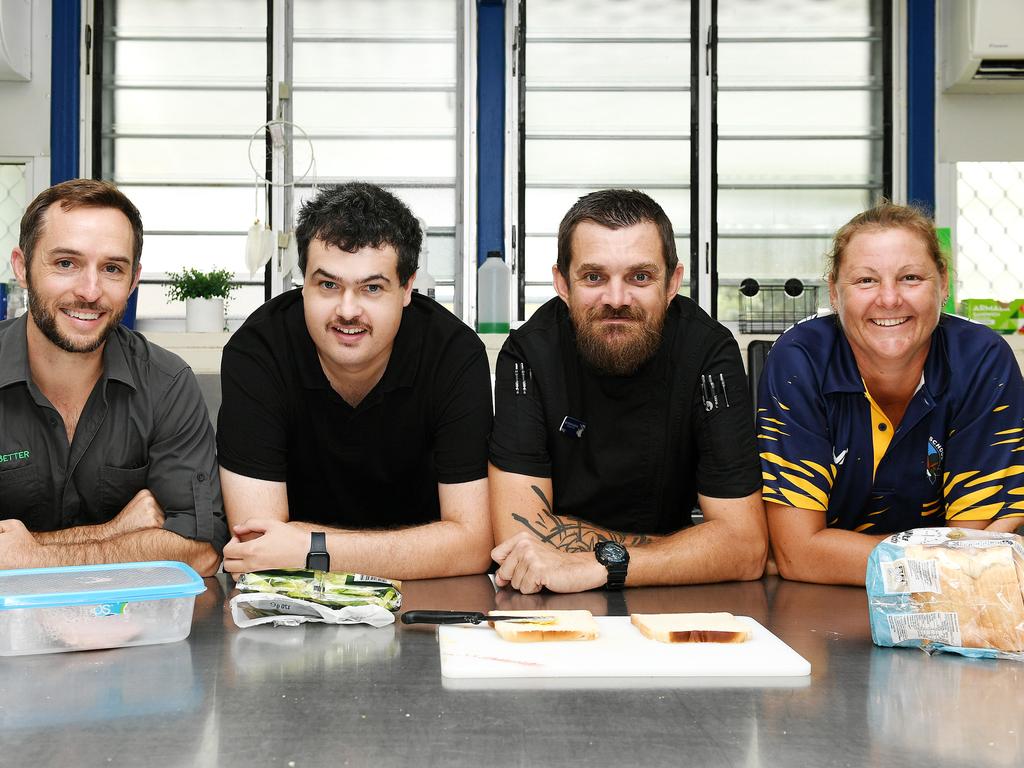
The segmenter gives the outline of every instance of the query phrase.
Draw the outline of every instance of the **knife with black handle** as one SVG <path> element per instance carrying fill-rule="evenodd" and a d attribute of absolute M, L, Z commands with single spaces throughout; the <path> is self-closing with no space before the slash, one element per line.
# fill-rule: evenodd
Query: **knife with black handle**
<path fill-rule="evenodd" d="M 401 614 L 401 621 L 405 624 L 460 624 L 467 623 L 476 625 L 484 622 L 499 621 L 509 621 L 535 623 L 554 623 L 555 617 L 549 616 L 494 615 L 490 615 L 480 612 L 428 610 L 411 610 Z"/>

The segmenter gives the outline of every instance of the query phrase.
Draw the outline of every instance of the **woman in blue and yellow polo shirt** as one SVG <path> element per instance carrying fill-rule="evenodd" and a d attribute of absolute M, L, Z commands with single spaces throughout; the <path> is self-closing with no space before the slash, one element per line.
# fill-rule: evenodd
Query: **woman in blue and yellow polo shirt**
<path fill-rule="evenodd" d="M 802 321 L 781 336 L 771 350 L 760 383 L 757 423 L 764 481 L 763 493 L 774 554 L 780 573 L 788 579 L 826 583 L 864 584 L 867 555 L 884 535 L 916 527 L 945 525 L 1013 531 L 1024 519 L 1024 385 L 1019 367 L 1006 341 L 985 327 L 940 312 L 947 295 L 948 273 L 930 221 L 915 209 L 884 203 L 853 218 L 835 236 L 826 272 L 834 314 Z"/>

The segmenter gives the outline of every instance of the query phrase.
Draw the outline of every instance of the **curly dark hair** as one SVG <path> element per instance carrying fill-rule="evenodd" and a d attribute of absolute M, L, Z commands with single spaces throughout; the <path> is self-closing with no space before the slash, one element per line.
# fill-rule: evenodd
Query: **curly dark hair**
<path fill-rule="evenodd" d="M 378 186 L 363 182 L 348 182 L 325 187 L 303 205 L 297 217 L 296 236 L 299 268 L 305 274 L 310 241 L 317 239 L 351 253 L 365 247 L 378 248 L 388 244 L 395 249 L 398 255 L 397 271 L 400 284 L 404 287 L 418 268 L 418 259 L 423 235 L 419 224 L 408 207 L 394 195 Z"/>
<path fill-rule="evenodd" d="M 666 266 L 666 284 L 670 281 L 679 262 L 672 225 L 661 206 L 646 194 L 637 190 L 615 189 L 606 189 L 593 192 L 580 198 L 567 212 L 559 225 L 557 243 L 557 267 L 562 276 L 567 278 L 571 261 L 571 240 L 576 227 L 581 221 L 590 221 L 611 229 L 618 229 L 647 222 L 655 224 L 658 230 Z"/>

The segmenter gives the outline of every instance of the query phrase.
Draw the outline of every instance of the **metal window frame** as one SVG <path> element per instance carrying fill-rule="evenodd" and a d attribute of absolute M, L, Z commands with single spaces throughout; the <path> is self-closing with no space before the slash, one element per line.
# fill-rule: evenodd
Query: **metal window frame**
<path fill-rule="evenodd" d="M 718 312 L 718 245 L 719 239 L 771 238 L 814 239 L 831 237 L 832 232 L 803 229 L 769 233 L 719 229 L 717 207 L 719 190 L 786 190 L 837 189 L 878 190 L 885 198 L 906 187 L 902 160 L 906 155 L 905 130 L 894 101 L 904 94 L 902 54 L 906 46 L 904 0 L 896 0 L 895 9 L 885 0 L 873 0 L 870 11 L 880 31 L 866 34 L 719 36 L 717 28 L 718 0 L 691 0 L 691 38 L 674 35 L 635 37 L 600 35 L 531 34 L 528 41 L 570 43 L 690 42 L 690 78 L 688 83 L 631 83 L 627 89 L 620 85 L 540 83 L 530 85 L 530 91 L 655 92 L 691 92 L 689 132 L 627 133 L 527 133 L 525 112 L 526 0 L 518 0 L 507 7 L 508 49 L 515 53 L 508 68 L 509 79 L 517 86 L 509 89 L 507 115 L 518 115 L 518 131 L 506 141 L 506 170 L 515 181 L 507 190 L 506 213 L 512 225 L 506 244 L 516 254 L 518 319 L 525 319 L 525 289 L 539 283 L 526 280 L 525 236 L 549 236 L 553 233 L 527 232 L 525 226 L 525 140 L 530 139 L 559 140 L 613 140 L 690 139 L 690 232 L 676 231 L 676 238 L 688 238 L 690 247 L 688 273 L 691 298 L 715 318 Z M 795 140 L 840 141 L 847 140 L 878 142 L 882 177 L 861 183 L 839 182 L 719 183 L 717 172 L 718 143 L 744 140 L 776 141 Z M 717 93 L 733 91 L 752 92 L 793 91 L 881 91 L 880 130 L 854 132 L 720 133 L 717 118 Z M 762 83 L 746 85 L 719 84 L 717 66 L 719 43 L 750 43 L 862 42 L 880 46 L 881 77 L 870 76 L 862 82 L 830 83 Z M 530 188 L 568 188 L 593 185 L 586 179 L 569 182 L 531 183 Z M 638 179 L 633 183 L 651 189 L 680 189 L 679 183 L 647 182 Z"/>
<path fill-rule="evenodd" d="M 451 177 L 374 178 L 369 180 L 390 188 L 423 188 L 454 189 L 456 218 L 454 226 L 431 227 L 428 234 L 454 236 L 454 303 L 456 312 L 470 325 L 476 321 L 476 271 L 473 257 L 477 232 L 476 49 L 476 0 L 452 0 L 458 12 L 455 33 L 403 34 L 295 34 L 293 24 L 294 0 L 266 0 L 266 36 L 213 34 L 117 35 L 114 0 L 82 0 L 82 37 L 88 48 L 83 60 L 81 174 L 111 179 L 114 166 L 114 138 L 223 139 L 248 139 L 250 135 L 227 132 L 205 134 L 182 131 L 120 133 L 112 130 L 114 93 L 119 90 L 230 91 L 259 91 L 266 95 L 265 120 L 291 119 L 291 96 L 298 92 L 442 92 L 455 94 L 458 114 L 455 131 L 391 133 L 367 132 L 366 137 L 377 139 L 450 139 L 456 143 L 456 164 Z M 293 43 L 413 42 L 451 44 L 456 45 L 456 71 L 450 83 L 355 83 L 332 85 L 294 83 L 292 75 Z M 105 82 L 104 70 L 114 72 L 115 43 L 120 40 L 174 42 L 266 42 L 266 66 L 260 82 L 176 83 Z M 296 195 L 294 186 L 277 185 L 266 188 L 268 220 L 277 232 L 290 228 Z M 226 188 L 251 187 L 252 182 L 226 179 L 156 181 L 120 179 L 135 186 Z M 272 147 L 268 136 L 265 178 L 290 180 L 289 142 L 284 149 Z M 265 300 L 292 287 L 280 271 L 281 248 L 264 270 Z M 237 230 L 201 230 L 146 231 L 150 234 L 245 235 Z M 362 138 L 362 134 L 343 132 L 311 135 L 312 139 Z M 318 184 L 340 183 L 348 178 L 319 176 Z M 165 276 L 149 276 L 144 283 L 165 283 Z M 300 189 L 311 185 L 300 182 Z"/>

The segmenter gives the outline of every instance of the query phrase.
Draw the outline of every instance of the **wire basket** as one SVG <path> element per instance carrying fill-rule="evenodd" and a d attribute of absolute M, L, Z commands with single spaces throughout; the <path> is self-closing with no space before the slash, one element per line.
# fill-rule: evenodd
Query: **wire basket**
<path fill-rule="evenodd" d="M 769 284 L 759 285 L 756 280 L 748 278 L 740 284 L 740 296 L 739 332 L 745 334 L 774 334 L 781 333 L 800 320 L 816 313 L 818 308 L 818 287 L 805 285 L 795 278 L 789 280 L 784 284 Z"/>

